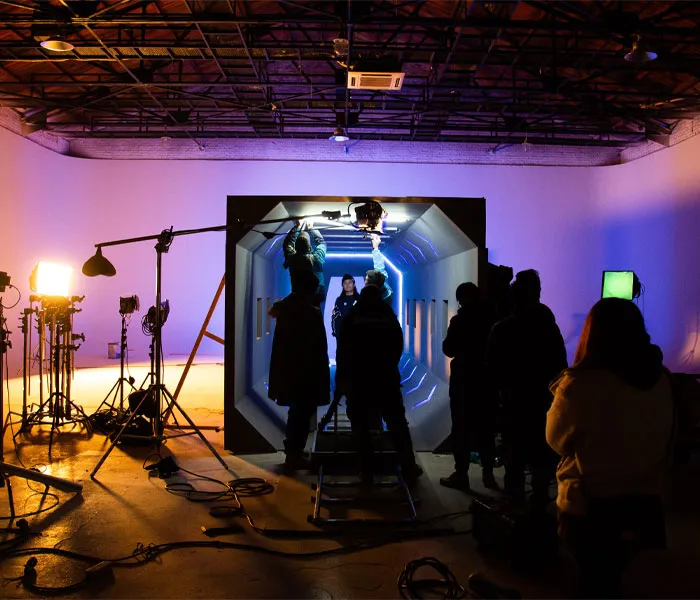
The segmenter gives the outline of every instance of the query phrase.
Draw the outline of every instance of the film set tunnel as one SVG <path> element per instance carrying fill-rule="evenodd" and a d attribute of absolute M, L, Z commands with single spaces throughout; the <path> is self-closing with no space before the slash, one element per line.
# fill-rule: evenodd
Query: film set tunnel
<path fill-rule="evenodd" d="M 372 269 L 371 242 L 367 235 L 356 228 L 355 208 L 371 201 L 379 202 L 387 214 L 380 247 L 393 291 L 393 306 L 404 331 L 404 354 L 400 363 L 404 403 L 416 450 L 433 451 L 449 436 L 451 424 L 449 409 L 449 359 L 442 354 L 442 343 L 451 317 L 456 313 L 455 291 L 458 284 L 469 281 L 482 285 L 487 261 L 485 242 L 485 200 L 481 198 L 361 197 L 227 197 L 226 279 L 225 318 L 224 444 L 227 449 L 240 454 L 271 452 L 282 449 L 287 409 L 279 407 L 267 397 L 267 380 L 275 322 L 267 313 L 274 302 L 291 293 L 289 270 L 284 269 L 283 240 L 294 224 L 293 217 L 309 217 L 328 243 L 324 275 L 328 292 L 324 310 L 331 370 L 334 375 L 336 342 L 331 333 L 330 316 L 336 298 L 341 292 L 341 279 L 344 273 L 352 274 L 360 291 L 366 270 Z M 382 377 L 382 372 L 366 373 L 369 379 Z M 319 407 L 320 418 L 328 407 Z"/>

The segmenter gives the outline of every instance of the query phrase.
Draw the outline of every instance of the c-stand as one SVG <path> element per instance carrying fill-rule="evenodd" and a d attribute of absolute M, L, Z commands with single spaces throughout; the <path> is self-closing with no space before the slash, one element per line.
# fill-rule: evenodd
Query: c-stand
<path fill-rule="evenodd" d="M 138 238 L 102 244 L 101 246 L 121 244 L 144 239 L 158 239 L 155 248 L 157 257 L 156 266 L 156 295 L 151 329 L 152 333 L 154 373 L 155 382 L 150 385 L 136 407 L 132 408 L 129 417 L 123 424 L 118 434 L 114 436 L 109 447 L 89 476 L 93 478 L 121 438 L 127 439 L 125 432 L 137 416 L 142 414 L 150 419 L 151 433 L 150 440 L 157 444 L 168 439 L 196 434 L 225 469 L 229 470 L 228 466 L 195 424 L 185 412 L 162 382 L 161 358 L 162 354 L 162 329 L 164 313 L 161 308 L 161 290 L 162 254 L 167 253 L 173 240 L 172 228 L 162 231 L 160 235 L 154 237 Z M 171 413 L 176 408 L 188 423 L 192 431 L 173 435 L 163 435 L 164 425 L 164 415 Z M 143 440 L 144 436 L 132 436 L 127 437 L 137 437 Z"/>
<path fill-rule="evenodd" d="M 92 429 L 89 419 L 81 407 L 74 403 L 71 398 L 71 381 L 73 368 L 72 355 L 81 345 L 74 342 L 85 339 L 83 334 L 73 334 L 72 325 L 72 315 L 81 310 L 75 308 L 75 303 L 82 301 L 83 297 L 44 296 L 41 300 L 40 321 L 46 323 L 49 329 L 49 341 L 51 364 L 50 372 L 52 387 L 49 397 L 39 405 L 37 409 L 28 415 L 23 430 L 27 430 L 36 424 L 51 424 L 49 444 L 49 456 L 51 455 L 54 431 L 65 424 L 72 423 L 83 423 L 90 434 Z"/>
<path fill-rule="evenodd" d="M 10 509 L 10 521 L 14 520 L 15 514 L 10 476 L 18 476 L 25 479 L 42 483 L 46 486 L 46 490 L 51 486 L 66 492 L 82 492 L 82 485 L 52 476 L 4 463 L 4 436 L 5 432 L 4 427 L 0 439 L 0 487 L 7 486 Z M 4 356 L 8 347 L 12 347 L 8 338 L 11 332 L 7 331 L 3 310 L 2 298 L 0 296 L 0 415 L 4 414 Z"/>
<path fill-rule="evenodd" d="M 127 332 L 126 313 L 120 312 L 121 318 L 120 357 L 120 374 L 119 378 L 112 387 L 91 418 L 92 420 L 101 410 L 104 405 L 108 406 L 107 412 L 115 412 L 120 416 L 124 414 L 124 385 L 128 384 L 133 392 L 135 389 L 133 376 L 127 379 L 124 375 L 126 353 L 128 349 L 127 340 Z M 117 401 L 119 397 L 119 409 L 115 408 Z"/>

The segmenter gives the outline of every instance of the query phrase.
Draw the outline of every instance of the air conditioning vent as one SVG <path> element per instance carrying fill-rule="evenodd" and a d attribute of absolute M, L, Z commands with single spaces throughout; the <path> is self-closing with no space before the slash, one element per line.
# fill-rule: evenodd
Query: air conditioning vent
<path fill-rule="evenodd" d="M 405 73 L 399 72 L 349 72 L 347 87 L 351 89 L 392 90 L 400 90 L 402 86 Z"/>

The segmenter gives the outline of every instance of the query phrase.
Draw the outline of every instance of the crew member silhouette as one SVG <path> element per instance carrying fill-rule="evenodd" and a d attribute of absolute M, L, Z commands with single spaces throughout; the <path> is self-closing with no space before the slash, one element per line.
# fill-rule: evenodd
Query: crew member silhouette
<path fill-rule="evenodd" d="M 495 447 L 494 421 L 495 413 L 494 401 L 489 395 L 484 372 L 486 349 L 491 323 L 488 311 L 480 295 L 480 291 L 474 283 L 461 283 L 456 290 L 456 297 L 460 307 L 456 315 L 451 319 L 443 346 L 443 353 L 452 359 L 450 367 L 450 409 L 452 421 L 451 439 L 456 470 L 448 477 L 440 478 L 441 485 L 466 491 L 470 489 L 469 470 L 472 450 L 480 453 L 483 485 L 493 490 L 498 487 L 493 474 Z"/>
<path fill-rule="evenodd" d="M 289 407 L 284 444 L 287 468 L 293 470 L 307 467 L 304 450 L 309 432 L 311 419 L 319 406 L 330 404 L 330 377 L 326 333 L 320 309 L 314 304 L 318 287 L 318 278 L 308 270 L 301 270 L 293 275 L 293 293 L 272 306 L 269 314 L 277 320 L 274 333 L 268 382 L 268 397 L 281 406 Z"/>
<path fill-rule="evenodd" d="M 320 232 L 302 220 L 297 220 L 285 238 L 283 246 L 284 254 L 284 268 L 289 269 L 292 282 L 292 291 L 295 291 L 295 275 L 302 271 L 308 271 L 314 274 L 318 280 L 318 287 L 314 296 L 314 304 L 319 306 L 326 301 L 326 287 L 323 273 L 327 248 L 326 242 Z M 305 225 L 309 231 L 303 231 Z"/>
<path fill-rule="evenodd" d="M 513 314 L 493 326 L 487 348 L 487 366 L 490 382 L 500 394 L 504 466 L 505 470 L 505 492 L 518 500 L 525 500 L 525 469 L 529 467 L 532 479 L 532 508 L 544 509 L 549 499 L 549 485 L 554 476 L 556 456 L 547 444 L 545 434 L 546 415 L 552 401 L 549 385 L 567 366 L 566 350 L 562 336 L 552 311 L 540 301 L 541 286 L 539 275 L 535 270 L 520 271 L 511 285 Z"/>

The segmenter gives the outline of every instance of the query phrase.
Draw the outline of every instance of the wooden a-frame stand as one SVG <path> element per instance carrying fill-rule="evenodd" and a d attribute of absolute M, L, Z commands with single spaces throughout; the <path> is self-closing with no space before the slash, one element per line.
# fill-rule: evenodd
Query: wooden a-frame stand
<path fill-rule="evenodd" d="M 207 337 L 223 345 L 225 341 L 222 337 L 216 335 L 208 331 L 208 327 L 224 289 L 226 276 L 224 274 L 219 285 L 201 328 L 193 347 L 191 351 L 184 369 L 173 395 L 173 399 L 177 400 L 180 392 L 184 384 L 189 371 L 193 363 L 203 338 Z M 200 429 L 212 429 L 216 431 L 223 431 L 223 426 L 199 426 Z M 171 411 L 167 411 L 163 416 L 163 421 L 166 425 Z M 181 426 L 180 429 L 186 428 Z"/>

